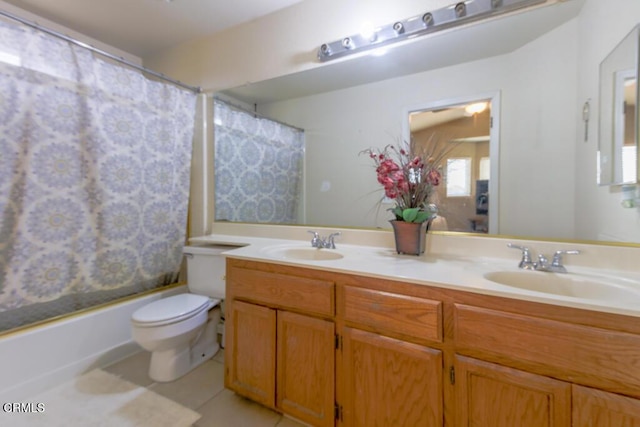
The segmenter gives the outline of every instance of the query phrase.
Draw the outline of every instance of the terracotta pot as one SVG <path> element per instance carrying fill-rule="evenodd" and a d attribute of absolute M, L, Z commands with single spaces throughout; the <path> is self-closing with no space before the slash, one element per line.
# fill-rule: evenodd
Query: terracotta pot
<path fill-rule="evenodd" d="M 394 231 L 396 249 L 398 254 L 418 255 L 424 253 L 426 244 L 426 234 L 428 223 L 428 221 L 420 223 L 413 223 L 395 220 L 390 221 Z"/>

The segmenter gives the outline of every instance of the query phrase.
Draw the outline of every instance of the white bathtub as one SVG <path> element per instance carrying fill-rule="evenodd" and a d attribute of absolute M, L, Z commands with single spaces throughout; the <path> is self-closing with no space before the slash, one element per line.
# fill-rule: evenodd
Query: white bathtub
<path fill-rule="evenodd" d="M 12 334 L 0 338 L 0 402 L 20 402 L 58 384 L 65 382 L 89 370 L 102 367 L 128 356 L 140 350 L 139 346 L 132 341 L 130 323 L 131 314 L 138 308 L 154 300 L 186 291 L 186 286 L 179 286 L 160 292 L 133 299 L 90 312 Z"/>

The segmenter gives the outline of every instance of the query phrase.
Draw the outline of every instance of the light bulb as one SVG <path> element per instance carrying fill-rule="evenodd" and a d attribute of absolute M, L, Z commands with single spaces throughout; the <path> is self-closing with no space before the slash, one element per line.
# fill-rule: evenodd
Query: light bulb
<path fill-rule="evenodd" d="M 479 102 L 477 103 L 473 103 L 466 106 L 465 107 L 465 112 L 470 115 L 477 114 L 483 112 L 487 107 L 488 103 L 486 102 Z"/>

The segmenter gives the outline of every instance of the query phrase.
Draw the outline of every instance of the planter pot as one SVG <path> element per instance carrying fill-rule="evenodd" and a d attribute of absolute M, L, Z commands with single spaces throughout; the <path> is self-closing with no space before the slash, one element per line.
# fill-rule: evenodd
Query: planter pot
<path fill-rule="evenodd" d="M 420 223 L 413 223 L 395 220 L 391 220 L 390 222 L 393 228 L 395 239 L 396 249 L 398 254 L 417 255 L 424 253 L 426 244 L 426 236 L 428 221 Z"/>

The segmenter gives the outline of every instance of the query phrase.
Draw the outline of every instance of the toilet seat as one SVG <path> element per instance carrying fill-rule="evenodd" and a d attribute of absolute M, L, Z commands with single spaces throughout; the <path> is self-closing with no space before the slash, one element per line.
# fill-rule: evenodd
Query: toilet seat
<path fill-rule="evenodd" d="M 135 325 L 143 327 L 153 327 L 167 325 L 185 320 L 211 308 L 219 303 L 219 300 L 212 299 L 205 296 L 185 293 L 158 300 L 151 303 L 135 311 L 132 316 L 132 320 Z"/>

